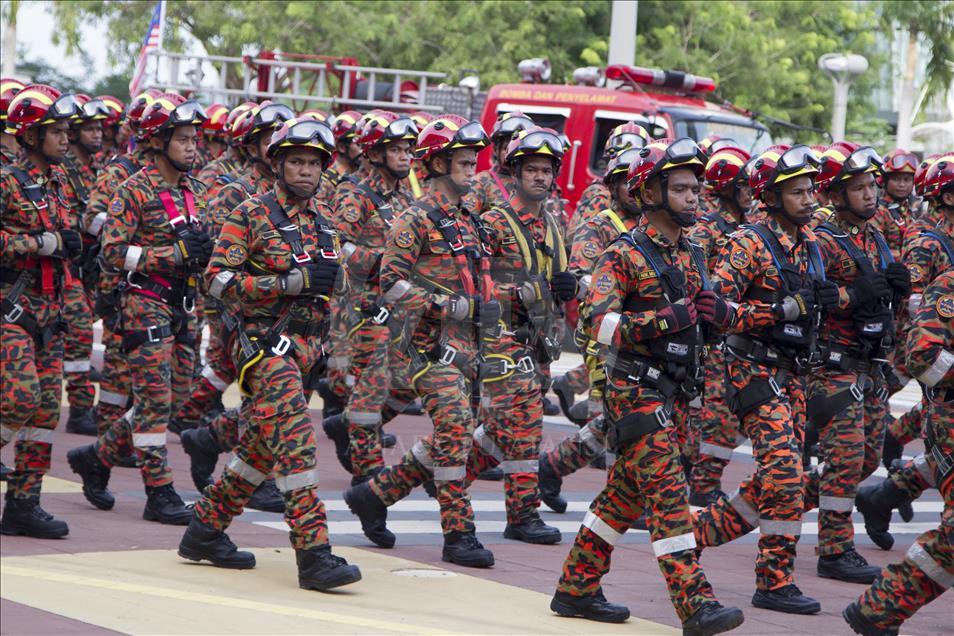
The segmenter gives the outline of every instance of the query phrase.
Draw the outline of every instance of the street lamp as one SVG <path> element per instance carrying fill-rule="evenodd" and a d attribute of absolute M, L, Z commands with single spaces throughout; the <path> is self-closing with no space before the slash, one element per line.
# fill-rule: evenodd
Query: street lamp
<path fill-rule="evenodd" d="M 820 57 L 818 61 L 818 67 L 833 81 L 834 89 L 833 110 L 831 132 L 833 141 L 843 140 L 845 131 L 846 116 L 849 87 L 855 78 L 867 70 L 869 65 L 867 60 L 864 56 L 853 54 L 828 53 Z"/>

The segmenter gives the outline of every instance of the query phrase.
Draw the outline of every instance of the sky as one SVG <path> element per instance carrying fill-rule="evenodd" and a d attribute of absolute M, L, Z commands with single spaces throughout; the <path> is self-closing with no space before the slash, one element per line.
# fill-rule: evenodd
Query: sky
<path fill-rule="evenodd" d="M 64 45 L 53 45 L 51 37 L 55 22 L 46 2 L 33 1 L 22 3 L 19 10 L 17 29 L 18 48 L 24 49 L 28 60 L 41 59 L 52 65 L 59 66 L 63 74 L 74 77 L 81 78 L 88 75 L 79 56 L 66 56 Z M 107 59 L 105 28 L 84 26 L 82 30 L 85 50 L 93 62 L 93 68 L 89 78 L 91 84 L 110 74 L 110 69 Z M 0 42 L 4 39 L 6 23 L 4 20 L 0 33 Z M 147 25 L 143 24 L 143 33 Z"/>

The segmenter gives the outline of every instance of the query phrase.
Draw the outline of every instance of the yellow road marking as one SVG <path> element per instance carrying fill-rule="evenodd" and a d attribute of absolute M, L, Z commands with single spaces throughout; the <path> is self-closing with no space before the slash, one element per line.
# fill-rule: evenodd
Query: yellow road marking
<path fill-rule="evenodd" d="M 42 489 L 43 493 L 65 494 L 78 493 L 82 492 L 82 487 L 80 483 L 45 475 L 43 479 Z M 0 494 L 6 493 L 7 487 L 7 482 L 0 482 Z"/>

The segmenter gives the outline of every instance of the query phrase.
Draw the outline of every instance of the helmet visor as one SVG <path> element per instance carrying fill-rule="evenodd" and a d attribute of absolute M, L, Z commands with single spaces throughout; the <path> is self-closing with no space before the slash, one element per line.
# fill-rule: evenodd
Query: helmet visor
<path fill-rule="evenodd" d="M 196 125 L 200 124 L 207 119 L 207 115 L 201 105 L 197 102 L 193 100 L 188 100 L 175 107 L 170 116 L 170 122 L 173 126 L 186 125 Z"/>
<path fill-rule="evenodd" d="M 333 136 L 327 125 L 316 120 L 305 120 L 294 124 L 289 129 L 286 136 L 286 142 L 292 145 L 304 145 L 314 142 L 327 148 L 334 147 L 334 141 Z"/>
<path fill-rule="evenodd" d="M 48 114 L 48 119 L 55 120 L 70 118 L 79 114 L 82 110 L 82 106 L 73 94 L 65 94 L 60 97 L 50 106 Z"/>
<path fill-rule="evenodd" d="M 254 130 L 259 130 L 264 127 L 275 126 L 280 123 L 295 118 L 294 112 L 287 106 L 283 104 L 272 103 L 267 105 L 260 110 L 256 116 L 258 121 Z"/>
<path fill-rule="evenodd" d="M 520 140 L 520 148 L 525 151 L 533 152 L 540 151 L 546 148 L 554 155 L 560 157 L 564 154 L 563 144 L 557 135 L 549 132 L 541 131 L 531 133 Z"/>
<path fill-rule="evenodd" d="M 644 147 L 646 143 L 646 139 L 635 133 L 622 133 L 611 138 L 609 145 L 610 149 L 616 152 L 630 148 L 638 149 Z"/>
<path fill-rule="evenodd" d="M 104 101 L 98 99 L 94 99 L 83 105 L 79 116 L 81 120 L 86 121 L 101 120 L 110 118 L 115 116 L 115 111 L 108 106 Z"/>
<path fill-rule="evenodd" d="M 865 172 L 872 168 L 880 168 L 882 163 L 882 159 L 874 149 L 870 147 L 862 147 L 852 153 L 845 161 L 844 168 L 845 172 L 849 174 L 856 174 Z"/>
<path fill-rule="evenodd" d="M 494 132 L 494 136 L 507 135 L 511 135 L 516 132 L 524 130 L 534 125 L 531 119 L 525 116 L 513 116 L 501 121 Z"/>
<path fill-rule="evenodd" d="M 704 166 L 706 162 L 705 154 L 693 140 L 687 137 L 683 137 L 671 143 L 667 148 L 665 153 L 666 163 L 677 164 L 686 163 L 694 159 L 699 160 Z"/>
<path fill-rule="evenodd" d="M 815 151 L 809 147 L 804 145 L 797 145 L 784 152 L 779 159 L 777 163 L 777 172 L 780 174 L 791 174 L 807 168 L 817 168 L 820 164 L 820 159 Z"/>
<path fill-rule="evenodd" d="M 733 139 L 729 138 L 721 138 L 716 140 L 709 146 L 708 153 L 711 157 L 715 152 L 724 148 L 731 147 L 737 147 L 737 143 Z"/>
<path fill-rule="evenodd" d="M 466 145 L 486 145 L 487 141 L 487 136 L 480 123 L 475 121 L 464 125 L 456 133 L 455 138 L 458 143 Z"/>
<path fill-rule="evenodd" d="M 639 148 L 627 148 L 611 159 L 607 167 L 606 177 L 619 173 L 627 173 L 631 164 L 639 157 Z"/>
<path fill-rule="evenodd" d="M 401 140 L 415 140 L 419 132 L 417 127 L 413 120 L 407 117 L 401 117 L 388 124 L 381 141 L 390 142 Z"/>
<path fill-rule="evenodd" d="M 916 172 L 918 165 L 918 161 L 916 155 L 908 153 L 910 154 L 898 154 L 891 157 L 889 161 L 884 167 L 887 172 L 899 172 L 903 171 Z"/>

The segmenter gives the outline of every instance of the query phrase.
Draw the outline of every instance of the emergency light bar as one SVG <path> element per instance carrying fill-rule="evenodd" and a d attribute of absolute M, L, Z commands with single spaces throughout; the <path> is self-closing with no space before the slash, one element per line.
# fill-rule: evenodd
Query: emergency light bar
<path fill-rule="evenodd" d="M 690 92 L 715 92 L 716 85 L 713 79 L 706 77 L 698 76 L 680 71 L 669 71 L 640 67 L 621 65 L 611 65 L 606 68 L 605 75 L 607 79 L 629 83 L 655 86 Z"/>
<path fill-rule="evenodd" d="M 552 71 L 551 64 L 547 58 L 533 58 L 522 60 L 518 65 L 518 72 L 523 83 L 536 83 L 545 82 L 550 79 Z"/>
<path fill-rule="evenodd" d="M 591 66 L 589 67 L 583 67 L 575 69 L 573 73 L 573 80 L 574 84 L 582 86 L 590 86 L 601 87 L 605 85 L 605 76 L 603 68 Z"/>

